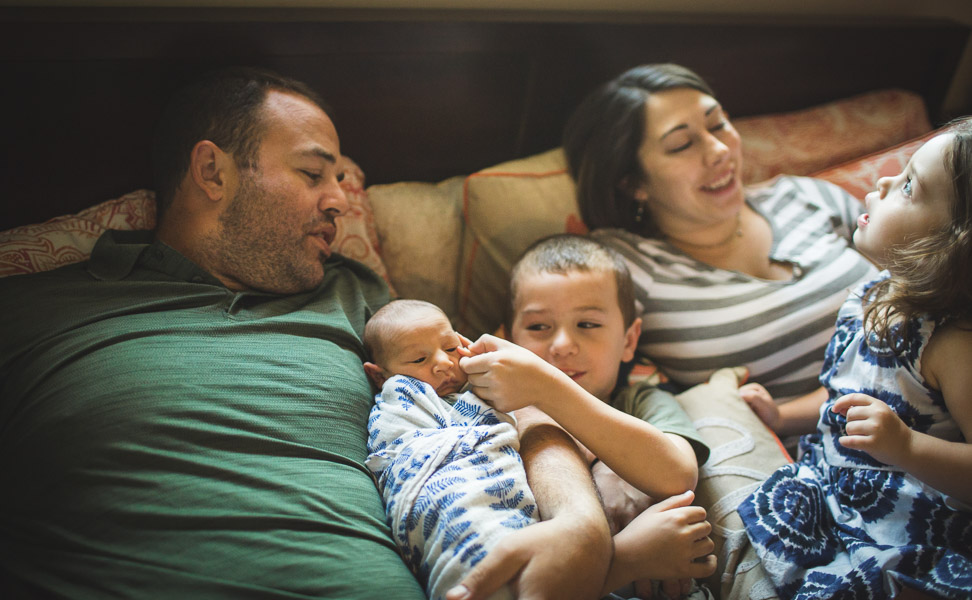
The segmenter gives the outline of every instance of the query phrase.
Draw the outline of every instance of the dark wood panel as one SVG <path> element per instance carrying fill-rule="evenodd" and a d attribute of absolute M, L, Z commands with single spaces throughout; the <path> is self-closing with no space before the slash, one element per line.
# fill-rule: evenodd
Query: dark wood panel
<path fill-rule="evenodd" d="M 710 81 L 723 103 L 736 116 L 792 110 L 874 89 L 900 87 L 923 94 L 935 118 L 969 34 L 968 27 L 937 21 L 839 23 L 710 19 L 693 21 L 559 22 L 427 20 L 389 21 L 330 21 L 322 11 L 166 10 L 0 10 L 0 69 L 5 87 L 0 102 L 3 142 L 0 152 L 0 229 L 65 214 L 140 187 L 152 187 L 147 151 L 155 118 L 170 90 L 203 70 L 226 64 L 264 65 L 309 82 L 332 106 L 345 153 L 360 163 L 372 184 L 410 179 L 435 181 L 557 146 L 564 121 L 581 97 L 595 85 L 638 63 L 672 61 L 694 68 Z"/>

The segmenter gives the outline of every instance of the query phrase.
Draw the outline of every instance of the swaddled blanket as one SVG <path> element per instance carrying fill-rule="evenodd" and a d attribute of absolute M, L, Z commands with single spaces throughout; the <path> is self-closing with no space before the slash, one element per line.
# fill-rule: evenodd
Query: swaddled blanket
<path fill-rule="evenodd" d="M 386 508 L 386 516 L 406 563 L 419 579 L 430 599 L 439 600 L 508 533 L 537 521 L 537 510 L 518 451 L 519 443 L 513 418 L 494 409 L 469 391 L 440 399 L 429 385 L 410 377 L 396 376 L 386 381 L 370 414 L 367 467 L 376 475 Z M 491 598 L 510 598 L 509 589 L 502 589 Z"/>

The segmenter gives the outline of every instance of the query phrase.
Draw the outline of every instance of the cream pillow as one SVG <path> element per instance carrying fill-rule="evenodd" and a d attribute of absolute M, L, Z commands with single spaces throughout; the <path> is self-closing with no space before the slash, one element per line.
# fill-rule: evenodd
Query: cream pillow
<path fill-rule="evenodd" d="M 465 225 L 459 279 L 457 328 L 468 336 L 494 331 L 501 323 L 506 309 L 510 271 L 513 264 L 531 243 L 545 236 L 565 232 L 586 233 L 577 208 L 573 182 L 567 173 L 564 154 L 559 148 L 526 158 L 504 163 L 473 174 L 466 178 L 463 199 L 463 209 Z"/>
<path fill-rule="evenodd" d="M 437 305 L 451 318 L 456 317 L 456 295 L 463 225 L 460 209 L 463 177 L 455 177 L 436 184 L 431 183 L 407 182 L 370 186 L 367 191 L 374 217 L 374 222 L 384 262 L 390 279 L 399 297 L 422 299 Z"/>

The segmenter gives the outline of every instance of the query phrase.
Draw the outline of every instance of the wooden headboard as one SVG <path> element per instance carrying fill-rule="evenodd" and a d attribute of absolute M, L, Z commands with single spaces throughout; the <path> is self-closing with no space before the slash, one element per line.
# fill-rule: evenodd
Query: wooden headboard
<path fill-rule="evenodd" d="M 152 188 L 149 145 L 155 118 L 170 90 L 201 71 L 229 63 L 266 66 L 310 83 L 330 104 L 342 141 L 342 151 L 362 165 L 370 184 L 406 180 L 435 181 L 557 146 L 565 120 L 584 93 L 636 63 L 672 61 L 682 63 L 705 76 L 733 117 L 793 110 L 875 89 L 895 87 L 912 90 L 924 96 L 934 122 L 940 119 L 942 102 L 969 35 L 969 27 L 941 20 L 847 21 L 697 17 L 686 19 L 619 15 L 579 20 L 412 12 L 407 18 L 309 9 L 25 9 L 0 8 L 0 62 L 3 74 L 3 154 L 0 158 L 0 230 L 69 213 L 138 188 Z"/>

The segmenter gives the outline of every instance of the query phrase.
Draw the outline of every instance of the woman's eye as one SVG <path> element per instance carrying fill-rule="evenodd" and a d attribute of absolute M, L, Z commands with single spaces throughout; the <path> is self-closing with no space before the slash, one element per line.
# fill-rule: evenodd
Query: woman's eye
<path fill-rule="evenodd" d="M 721 120 L 715 125 L 709 128 L 710 132 L 715 132 L 721 130 L 725 128 L 727 124 L 727 121 L 723 120 Z"/>
<path fill-rule="evenodd" d="M 681 145 L 670 149 L 668 151 L 669 154 L 673 154 L 681 152 L 688 149 L 691 145 L 691 140 Z"/>
<path fill-rule="evenodd" d="M 907 177 L 905 182 L 902 188 L 902 190 L 906 197 L 912 197 L 912 181 L 911 177 Z"/>

